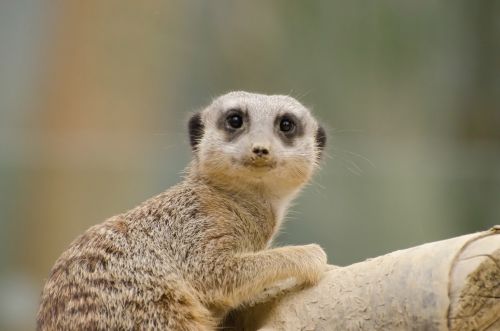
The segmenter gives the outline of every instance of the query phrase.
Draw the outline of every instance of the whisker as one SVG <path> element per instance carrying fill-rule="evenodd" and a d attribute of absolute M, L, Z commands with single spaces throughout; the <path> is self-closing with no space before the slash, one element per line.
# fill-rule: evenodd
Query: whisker
<path fill-rule="evenodd" d="M 367 162 L 371 167 L 376 168 L 375 164 L 372 161 L 366 157 L 365 157 L 360 154 L 346 150 L 341 149 L 336 147 L 332 147 L 336 150 L 342 152 L 347 153 L 351 155 L 355 156 Z"/>
<path fill-rule="evenodd" d="M 308 95 L 312 90 L 310 89 L 305 91 L 300 94 L 297 93 L 296 95 L 293 90 L 294 89 L 291 89 L 288 95 L 289 96 L 294 98 L 300 101 L 301 100 Z"/>
<path fill-rule="evenodd" d="M 339 159 L 340 160 L 344 162 L 342 163 L 346 169 L 347 169 L 352 173 L 359 176 L 360 175 L 364 172 L 362 170 L 354 161 L 350 160 L 349 160 L 343 157 L 338 154 L 333 154 L 334 157 Z"/>
<path fill-rule="evenodd" d="M 312 186 L 320 188 L 322 190 L 326 190 L 326 186 L 325 186 L 318 182 L 313 178 L 310 180 Z"/>
<path fill-rule="evenodd" d="M 353 129 L 335 129 L 335 128 L 330 131 L 330 133 L 333 135 L 337 134 L 352 133 L 359 133 L 363 134 L 364 132 L 363 130 Z"/>

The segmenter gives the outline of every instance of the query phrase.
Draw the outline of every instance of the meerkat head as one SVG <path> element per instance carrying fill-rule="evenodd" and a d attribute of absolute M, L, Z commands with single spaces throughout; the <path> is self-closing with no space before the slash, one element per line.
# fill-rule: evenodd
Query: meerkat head
<path fill-rule="evenodd" d="M 265 95 L 242 92 L 232 92 L 215 99 L 208 107 L 192 116 L 189 122 L 190 141 L 194 154 L 194 162 L 197 172 L 221 184 L 233 185 L 254 185 L 272 191 L 283 192 L 296 190 L 309 180 L 320 159 L 326 143 L 325 132 L 312 115 L 309 110 L 292 97 L 280 95 Z"/>

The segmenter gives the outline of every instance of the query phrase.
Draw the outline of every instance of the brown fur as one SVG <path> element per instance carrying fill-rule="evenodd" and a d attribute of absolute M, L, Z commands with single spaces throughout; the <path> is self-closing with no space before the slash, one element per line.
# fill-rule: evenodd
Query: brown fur
<path fill-rule="evenodd" d="M 184 181 L 133 209 L 93 227 L 75 240 L 56 262 L 44 287 L 37 322 L 37 330 L 214 330 L 229 310 L 252 301 L 273 284 L 294 277 L 298 284 L 314 284 L 321 276 L 326 264 L 326 256 L 320 246 L 314 245 L 267 248 L 282 219 L 282 208 L 309 178 L 311 170 L 300 181 L 296 175 L 276 193 L 288 192 L 289 199 L 282 203 L 267 185 L 256 180 L 228 185 L 223 173 L 207 170 L 196 155 Z M 316 130 L 318 125 L 314 122 L 311 130 Z M 198 149 L 202 150 L 204 146 L 202 142 Z"/>

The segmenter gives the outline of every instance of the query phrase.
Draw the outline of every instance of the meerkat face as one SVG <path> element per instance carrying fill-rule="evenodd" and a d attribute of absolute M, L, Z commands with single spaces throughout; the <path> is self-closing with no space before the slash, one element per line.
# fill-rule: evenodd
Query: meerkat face
<path fill-rule="evenodd" d="M 271 188 L 295 189 L 307 182 L 317 165 L 326 142 L 326 136 L 323 129 L 312 116 L 309 110 L 296 100 L 288 96 L 276 95 L 269 96 L 244 92 L 232 92 L 218 98 L 204 110 L 192 116 L 189 122 L 190 141 L 194 152 L 198 171 L 210 177 L 227 183 L 237 181 L 238 183 L 263 184 Z"/>

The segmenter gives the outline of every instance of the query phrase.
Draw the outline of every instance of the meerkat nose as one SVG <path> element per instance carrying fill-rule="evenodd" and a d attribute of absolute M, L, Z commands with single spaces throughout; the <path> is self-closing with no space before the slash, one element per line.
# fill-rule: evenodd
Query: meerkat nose
<path fill-rule="evenodd" d="M 253 153 L 257 154 L 259 156 L 268 155 L 269 153 L 268 149 L 267 149 L 263 147 L 254 147 L 253 149 Z"/>
<path fill-rule="evenodd" d="M 269 147 L 264 145 L 265 144 L 254 144 L 252 147 L 252 152 L 258 156 L 261 157 L 267 156 L 269 153 Z"/>
<path fill-rule="evenodd" d="M 252 152 L 256 155 L 260 157 L 263 157 L 268 156 L 271 149 L 269 145 L 270 144 L 268 144 L 261 142 L 256 142 L 252 144 Z"/>

